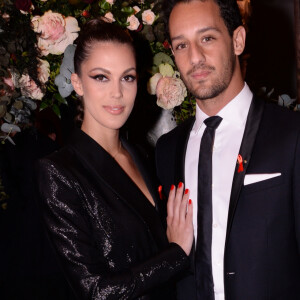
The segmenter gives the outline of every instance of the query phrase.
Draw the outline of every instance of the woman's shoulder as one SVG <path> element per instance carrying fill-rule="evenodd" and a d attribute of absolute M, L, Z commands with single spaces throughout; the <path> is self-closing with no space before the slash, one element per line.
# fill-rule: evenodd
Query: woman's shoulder
<path fill-rule="evenodd" d="M 61 148 L 42 158 L 38 162 L 39 165 L 52 165 L 58 168 L 62 167 L 63 168 L 71 169 L 72 167 L 77 166 L 80 161 L 80 157 L 84 155 L 84 149 L 90 147 L 91 139 L 79 129 L 74 129 L 70 134 L 70 135 L 66 140 L 64 144 Z"/>
<path fill-rule="evenodd" d="M 54 167 L 58 169 L 63 169 L 73 165 L 76 164 L 77 159 L 76 158 L 76 154 L 73 148 L 68 145 L 66 145 L 61 148 L 44 157 L 39 159 L 37 162 L 37 166 L 41 168 L 46 167 L 50 167 L 50 166 Z"/>

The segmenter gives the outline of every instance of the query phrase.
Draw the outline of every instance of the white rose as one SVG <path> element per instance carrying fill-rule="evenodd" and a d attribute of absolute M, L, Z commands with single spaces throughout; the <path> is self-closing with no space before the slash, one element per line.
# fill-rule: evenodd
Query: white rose
<path fill-rule="evenodd" d="M 155 14 L 150 10 L 152 9 L 147 9 L 149 10 L 145 10 L 142 14 L 142 17 L 143 23 L 148 25 L 152 25 L 155 19 Z"/>
<path fill-rule="evenodd" d="M 115 0 L 106 0 L 106 2 L 112 5 L 114 4 Z"/>
<path fill-rule="evenodd" d="M 131 16 L 127 18 L 127 22 L 130 24 L 126 27 L 130 30 L 137 30 L 140 24 L 139 20 L 133 15 L 131 15 Z"/>
<path fill-rule="evenodd" d="M 106 18 L 109 23 L 111 23 L 115 21 L 115 20 L 112 13 L 111 12 L 107 12 L 109 13 L 106 13 L 104 17 Z"/>
<path fill-rule="evenodd" d="M 42 99 L 44 95 L 40 88 L 38 87 L 34 81 L 34 80 L 31 79 L 28 74 L 23 74 L 20 80 L 19 81 L 19 86 L 21 90 L 21 94 L 26 97 L 29 97 L 33 99 L 40 100 Z"/>
<path fill-rule="evenodd" d="M 162 73 L 157 73 L 153 75 L 149 80 L 147 86 L 147 90 L 149 94 L 154 95 L 156 94 L 156 89 L 158 81 L 163 77 L 161 74 Z"/>

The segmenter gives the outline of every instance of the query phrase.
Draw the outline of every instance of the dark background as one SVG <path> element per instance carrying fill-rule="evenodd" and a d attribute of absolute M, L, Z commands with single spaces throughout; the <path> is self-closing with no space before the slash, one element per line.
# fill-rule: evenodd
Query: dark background
<path fill-rule="evenodd" d="M 279 94 L 288 94 L 292 98 L 296 98 L 296 69 L 295 46 L 294 15 L 294 0 L 251 0 L 253 10 L 249 27 L 249 32 L 247 38 L 247 44 L 246 52 L 250 54 L 247 67 L 246 80 L 254 87 L 265 86 L 269 88 L 275 88 L 275 92 Z"/>

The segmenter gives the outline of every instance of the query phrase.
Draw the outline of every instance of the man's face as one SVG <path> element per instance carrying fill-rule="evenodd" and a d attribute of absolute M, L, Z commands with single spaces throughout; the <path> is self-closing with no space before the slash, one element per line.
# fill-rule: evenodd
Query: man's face
<path fill-rule="evenodd" d="M 221 18 L 219 8 L 214 1 L 208 1 L 204 2 L 198 1 L 194 1 L 187 3 L 178 3 L 172 10 L 169 21 L 169 28 L 172 48 L 177 66 L 181 74 L 182 78 L 190 92 L 199 100 L 212 99 L 223 93 L 227 89 L 231 82 L 235 66 L 236 60 L 232 39 L 229 34 L 223 19 Z"/>

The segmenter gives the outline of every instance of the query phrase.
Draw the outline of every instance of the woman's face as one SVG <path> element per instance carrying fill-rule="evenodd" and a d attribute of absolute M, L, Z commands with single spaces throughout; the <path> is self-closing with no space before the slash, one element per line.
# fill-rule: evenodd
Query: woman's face
<path fill-rule="evenodd" d="M 110 129 L 115 130 L 121 128 L 128 118 L 133 108 L 137 90 L 136 60 L 132 49 L 130 45 L 113 42 L 95 42 L 91 48 L 89 56 L 81 65 L 81 73 L 80 77 L 76 74 L 72 74 L 72 83 L 78 95 L 83 96 L 84 102 L 84 117 L 82 129 L 88 131 L 93 130 Z"/>

